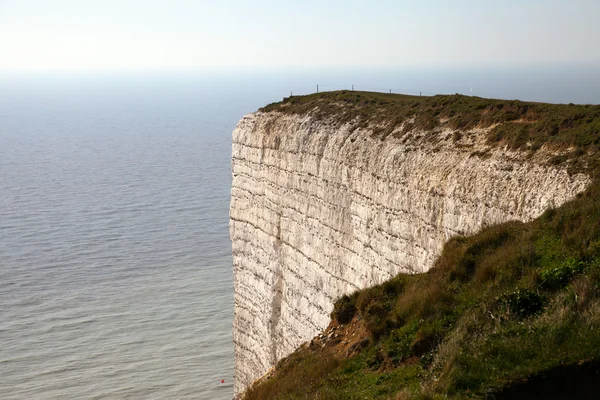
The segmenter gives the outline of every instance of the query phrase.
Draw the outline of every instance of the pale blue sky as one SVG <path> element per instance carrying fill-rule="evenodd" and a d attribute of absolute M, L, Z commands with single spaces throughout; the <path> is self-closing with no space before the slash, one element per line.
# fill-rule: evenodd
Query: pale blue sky
<path fill-rule="evenodd" d="M 490 65 L 517 66 L 537 64 L 577 64 L 600 65 L 600 0 L 487 0 L 421 1 L 401 0 L 391 1 L 339 0 L 305 1 L 231 0 L 227 1 L 155 0 L 0 0 L 0 70 L 31 70 L 176 69 L 285 67 L 469 66 Z"/>

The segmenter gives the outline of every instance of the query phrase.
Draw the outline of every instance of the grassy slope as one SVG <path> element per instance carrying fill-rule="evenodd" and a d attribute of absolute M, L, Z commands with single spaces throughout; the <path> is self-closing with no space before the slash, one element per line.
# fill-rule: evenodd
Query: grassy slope
<path fill-rule="evenodd" d="M 594 176 L 594 182 L 588 191 L 573 201 L 555 210 L 550 210 L 532 223 L 511 222 L 487 228 L 472 236 L 455 238 L 448 242 L 432 270 L 422 275 L 400 275 L 384 284 L 345 296 L 336 303 L 332 323 L 341 331 L 347 327 L 362 326 L 361 340 L 348 351 L 336 352 L 353 334 L 348 333 L 318 345 L 306 346 L 280 362 L 274 375 L 248 391 L 246 399 L 286 399 L 484 398 L 491 393 L 512 398 L 523 392 L 523 398 L 531 397 L 524 380 L 547 387 L 560 376 L 587 376 L 577 368 L 597 371 L 600 361 L 600 187 L 598 182 L 597 153 L 600 136 L 600 107 L 539 104 L 450 96 L 439 96 L 424 98 L 376 94 L 334 92 L 290 99 L 264 109 L 295 113 L 315 112 L 359 123 L 384 119 L 394 125 L 414 115 L 416 124 L 429 129 L 444 124 L 463 129 L 499 124 L 489 135 L 488 142 L 534 152 L 544 144 L 570 150 L 570 154 L 551 161 Z M 572 375 L 556 369 L 569 367 Z M 542 397 L 561 396 L 556 391 Z M 588 386 L 596 380 L 586 379 Z"/>

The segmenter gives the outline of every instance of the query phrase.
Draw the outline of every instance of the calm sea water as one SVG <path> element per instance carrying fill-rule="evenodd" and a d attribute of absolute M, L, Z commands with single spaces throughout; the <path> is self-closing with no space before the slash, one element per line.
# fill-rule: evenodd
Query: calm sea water
<path fill-rule="evenodd" d="M 175 81 L 168 85 L 153 81 L 102 81 L 82 82 L 70 78 L 51 81 L 5 83 L 0 111 L 0 399 L 147 398 L 231 399 L 232 395 L 233 359 L 231 328 L 233 302 L 230 245 L 228 238 L 228 201 L 230 190 L 230 133 L 243 112 L 206 93 L 206 88 L 198 82 L 192 87 Z"/>
<path fill-rule="evenodd" d="M 232 398 L 233 354 L 231 335 L 233 296 L 228 219 L 230 184 L 230 135 L 238 119 L 244 114 L 294 91 L 298 94 L 313 91 L 313 84 L 321 83 L 321 90 L 348 88 L 353 84 L 360 89 L 418 93 L 472 93 L 484 96 L 560 102 L 600 103 L 600 80 L 589 70 L 575 74 L 548 69 L 543 76 L 525 71 L 359 71 L 192 75 L 0 76 L 0 399 L 130 398 L 135 399 L 228 399 Z"/>

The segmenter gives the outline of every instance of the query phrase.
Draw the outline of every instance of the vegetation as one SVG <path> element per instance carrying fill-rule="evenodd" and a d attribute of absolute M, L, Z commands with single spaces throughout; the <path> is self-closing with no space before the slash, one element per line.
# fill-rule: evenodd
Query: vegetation
<path fill-rule="evenodd" d="M 374 119 L 361 106 L 376 114 L 398 112 L 398 122 L 412 113 L 424 124 L 431 117 L 437 125 L 441 119 L 450 118 L 446 123 L 463 129 L 499 124 L 490 134 L 489 141 L 533 152 L 543 145 L 575 149 L 563 161 L 592 175 L 595 181 L 586 192 L 562 207 L 548 211 L 531 223 L 511 222 L 486 228 L 475 235 L 450 239 L 431 271 L 420 275 L 400 275 L 385 283 L 341 298 L 335 305 L 327 335 L 310 343 L 280 362 L 275 372 L 248 391 L 244 399 L 346 399 L 527 398 L 563 398 L 559 383 L 566 379 L 576 382 L 569 397 L 593 398 L 598 390 L 597 375 L 600 370 L 600 188 L 596 156 L 600 139 L 600 106 L 552 105 L 449 96 L 438 96 L 426 98 L 350 92 L 338 92 L 289 99 L 264 109 L 285 112 L 338 112 L 349 120 Z M 355 100 L 358 106 L 348 108 Z"/>
<path fill-rule="evenodd" d="M 339 125 L 348 123 L 358 127 L 370 126 L 374 135 L 384 137 L 391 134 L 397 137 L 407 136 L 412 129 L 431 130 L 438 128 L 456 129 L 455 141 L 460 140 L 460 132 L 476 128 L 492 128 L 487 135 L 488 144 L 522 150 L 534 153 L 543 146 L 567 151 L 550 161 L 554 164 L 567 164 L 574 171 L 600 169 L 596 155 L 600 150 L 600 105 L 566 105 L 526 102 L 515 100 L 498 100 L 460 95 L 413 96 L 370 92 L 338 91 L 286 98 L 281 102 L 270 104 L 260 110 L 265 111 L 276 111 L 292 114 L 302 114 L 311 113 L 316 119 L 327 119 Z M 397 129 L 405 122 L 404 129 Z"/>

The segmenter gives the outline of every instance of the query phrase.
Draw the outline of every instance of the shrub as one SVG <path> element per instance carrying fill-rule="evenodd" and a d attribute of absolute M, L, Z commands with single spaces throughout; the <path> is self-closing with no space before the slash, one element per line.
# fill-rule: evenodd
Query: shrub
<path fill-rule="evenodd" d="M 571 258 L 566 261 L 565 263 L 560 266 L 543 270 L 540 273 L 540 279 L 541 281 L 540 286 L 545 289 L 552 290 L 559 290 L 567 285 L 575 274 L 583 272 L 584 268 L 584 263 Z"/>
<path fill-rule="evenodd" d="M 544 298 L 538 293 L 529 289 L 520 289 L 510 293 L 506 293 L 501 296 L 500 302 L 506 305 L 510 313 L 520 318 L 524 318 L 536 314 L 542 310 L 544 305 Z"/>
<path fill-rule="evenodd" d="M 355 315 L 357 310 L 356 305 L 356 294 L 354 294 L 349 296 L 348 295 L 344 295 L 336 301 L 331 317 L 338 321 L 341 324 L 345 324 L 351 321 Z"/>

